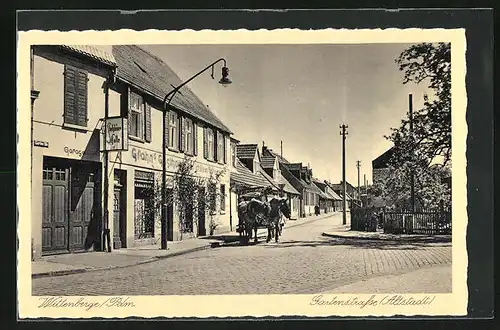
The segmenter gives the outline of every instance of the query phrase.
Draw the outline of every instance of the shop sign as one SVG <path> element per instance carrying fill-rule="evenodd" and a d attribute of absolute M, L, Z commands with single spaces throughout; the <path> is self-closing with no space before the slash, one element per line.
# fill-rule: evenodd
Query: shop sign
<path fill-rule="evenodd" d="M 128 125 L 127 118 L 121 117 L 110 117 L 105 120 L 104 131 L 104 150 L 109 151 L 128 150 Z"/>
<path fill-rule="evenodd" d="M 130 154 L 134 163 L 156 169 L 162 169 L 162 153 L 136 147 L 130 147 Z M 182 159 L 168 155 L 166 157 L 166 171 L 173 172 L 177 171 L 179 165 L 182 161 Z M 208 166 L 202 164 L 196 163 L 194 169 L 198 174 L 208 174 L 209 170 Z"/>

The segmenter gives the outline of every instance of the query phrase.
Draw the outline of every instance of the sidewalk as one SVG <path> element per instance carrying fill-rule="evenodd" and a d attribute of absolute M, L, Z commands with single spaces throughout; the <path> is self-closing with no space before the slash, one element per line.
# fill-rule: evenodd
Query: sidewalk
<path fill-rule="evenodd" d="M 240 235 L 235 231 L 215 235 L 211 237 L 204 237 L 182 240 L 183 241 L 168 242 L 167 246 L 168 250 L 161 250 L 159 244 L 134 247 L 114 250 L 110 253 L 106 252 L 95 252 L 63 254 L 49 256 L 45 256 L 38 260 L 32 262 L 32 278 L 52 276 L 57 276 L 80 273 L 101 270 L 107 270 L 128 267 L 185 254 L 238 241 Z M 338 213 L 329 213 L 318 216 L 312 216 L 291 221 L 287 221 L 285 229 L 301 225 L 333 215 Z M 257 234 L 260 240 L 267 237 L 267 229 L 259 229 Z"/>
<path fill-rule="evenodd" d="M 325 232 L 321 235 L 333 238 L 350 239 L 373 240 L 402 241 L 409 242 L 423 242 L 427 241 L 432 242 L 451 242 L 451 235 L 436 235 L 414 234 L 403 234 L 399 235 L 393 234 L 386 234 L 382 232 L 368 232 L 356 231 L 350 230 L 350 225 L 347 225 L 340 228 L 336 228 L 331 231 Z"/>

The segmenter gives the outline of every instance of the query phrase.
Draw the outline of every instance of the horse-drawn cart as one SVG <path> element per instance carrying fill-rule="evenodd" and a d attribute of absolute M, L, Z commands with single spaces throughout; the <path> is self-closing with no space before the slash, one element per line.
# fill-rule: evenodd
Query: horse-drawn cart
<path fill-rule="evenodd" d="M 285 199 L 277 197 L 271 197 L 268 202 L 269 189 L 250 189 L 239 194 L 238 209 L 238 214 L 239 222 L 237 226 L 237 230 L 240 236 L 240 243 L 247 244 L 254 234 L 254 242 L 258 242 L 257 233 L 257 229 L 268 229 L 267 243 L 273 236 L 278 242 L 278 237 L 281 233 L 282 225 L 281 219 L 284 214 L 288 219 L 290 215 L 290 210 Z"/>

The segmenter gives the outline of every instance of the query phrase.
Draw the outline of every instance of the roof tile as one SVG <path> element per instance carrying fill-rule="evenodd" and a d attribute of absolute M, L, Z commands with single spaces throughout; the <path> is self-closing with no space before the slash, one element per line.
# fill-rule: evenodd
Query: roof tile
<path fill-rule="evenodd" d="M 159 58 L 151 54 L 145 50 L 135 45 L 113 45 L 113 55 L 118 65 L 117 72 L 118 77 L 143 89 L 162 102 L 165 95 L 171 91 L 177 86 L 181 85 L 183 82 L 171 68 Z M 171 104 L 174 108 L 178 109 L 228 133 L 232 133 L 230 130 L 187 86 L 183 86 L 172 100 Z"/>

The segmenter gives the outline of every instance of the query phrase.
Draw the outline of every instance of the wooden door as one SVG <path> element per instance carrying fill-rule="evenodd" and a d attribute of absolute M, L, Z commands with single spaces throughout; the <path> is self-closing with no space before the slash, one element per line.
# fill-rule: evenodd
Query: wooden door
<path fill-rule="evenodd" d="M 69 219 L 68 214 L 68 194 L 69 168 L 50 164 L 45 164 L 43 168 L 42 213 L 42 252 L 68 251 L 68 246 Z"/>
<path fill-rule="evenodd" d="M 71 199 L 70 208 L 69 241 L 70 251 L 76 251 L 85 249 L 87 238 L 89 234 L 88 230 L 91 223 L 97 221 L 96 212 L 99 203 L 95 194 L 97 186 L 96 181 L 96 172 L 91 165 L 81 163 L 74 166 L 71 171 Z M 99 233 L 89 233 L 94 237 Z"/>

